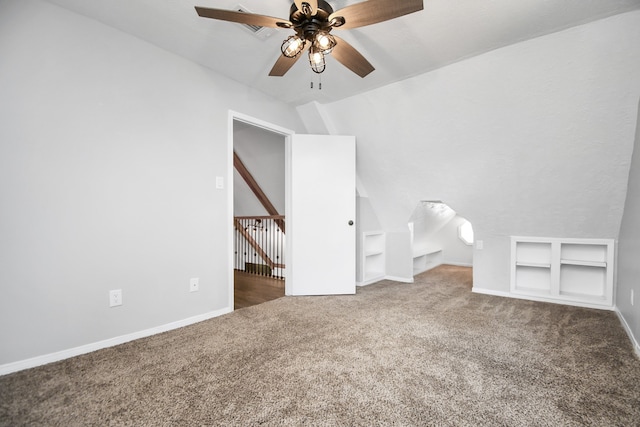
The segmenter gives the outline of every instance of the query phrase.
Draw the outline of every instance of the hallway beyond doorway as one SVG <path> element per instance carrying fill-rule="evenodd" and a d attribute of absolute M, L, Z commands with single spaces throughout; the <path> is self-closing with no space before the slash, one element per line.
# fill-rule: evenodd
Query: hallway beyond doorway
<path fill-rule="evenodd" d="M 248 307 L 279 298 L 285 296 L 285 281 L 281 279 L 277 279 L 243 272 L 244 271 L 234 270 L 234 309 L 238 309 Z"/>

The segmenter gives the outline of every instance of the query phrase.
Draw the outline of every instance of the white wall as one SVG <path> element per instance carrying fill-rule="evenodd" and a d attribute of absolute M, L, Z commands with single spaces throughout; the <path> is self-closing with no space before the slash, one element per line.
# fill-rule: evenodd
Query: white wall
<path fill-rule="evenodd" d="M 443 264 L 459 265 L 464 266 L 472 266 L 473 262 L 473 246 L 465 244 L 459 237 L 459 227 L 467 220 L 457 214 L 441 229 L 432 237 L 434 244 L 442 248 L 443 259 L 442 260 Z"/>
<path fill-rule="evenodd" d="M 430 248 L 437 246 L 432 238 L 455 217 L 456 213 L 447 205 L 443 203 L 419 202 L 407 221 L 413 224 L 412 248 L 414 252 L 423 252 Z"/>
<path fill-rule="evenodd" d="M 369 231 L 377 231 L 382 229 L 379 221 L 367 197 L 356 196 L 356 277 L 356 282 L 364 282 L 362 259 L 362 233 Z"/>
<path fill-rule="evenodd" d="M 635 146 L 632 158 L 631 168 L 628 180 L 628 191 L 626 199 L 623 219 L 619 234 L 616 305 L 635 341 L 636 350 L 640 355 L 640 226 L 640 106 L 639 104 L 635 141 Z M 634 294 L 633 305 L 631 301 L 631 294 L 632 290 Z"/>
<path fill-rule="evenodd" d="M 412 282 L 414 274 L 413 265 L 413 251 L 411 238 L 411 234 L 406 224 L 407 231 L 391 231 L 386 233 L 385 264 L 386 275 L 388 279 L 406 282 Z"/>
<path fill-rule="evenodd" d="M 441 199 L 473 223 L 476 239 L 484 240 L 484 250 L 474 253 L 474 287 L 509 292 L 509 235 L 526 236 L 616 238 L 621 222 L 635 128 L 637 102 L 640 92 L 640 10 L 616 16 L 493 51 L 422 75 L 322 107 L 339 133 L 358 135 L 358 172 L 367 189 L 371 203 L 386 230 L 401 230 L 418 200 Z"/>
<path fill-rule="evenodd" d="M 296 131 L 303 128 L 294 109 L 160 49 L 91 20 L 38 0 L 3 0 L 0 5 L 0 219 L 0 281 L 4 295 L 0 300 L 0 365 L 75 347 L 229 308 L 227 251 L 228 203 L 227 190 L 215 190 L 215 176 L 228 176 L 227 124 L 229 108 Z M 123 289 L 123 307 L 108 308 L 108 290 Z M 200 277 L 200 292 L 188 293 L 189 277 Z"/>

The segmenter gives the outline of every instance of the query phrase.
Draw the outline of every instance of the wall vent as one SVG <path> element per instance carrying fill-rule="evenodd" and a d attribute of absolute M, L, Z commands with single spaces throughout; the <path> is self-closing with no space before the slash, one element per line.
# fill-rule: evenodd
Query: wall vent
<path fill-rule="evenodd" d="M 269 37 L 275 33 L 276 29 L 274 28 L 263 27 L 255 25 L 240 24 L 258 38 L 263 40 Z M 245 7 L 239 4 L 235 9 L 239 12 L 244 13 L 253 13 Z"/>

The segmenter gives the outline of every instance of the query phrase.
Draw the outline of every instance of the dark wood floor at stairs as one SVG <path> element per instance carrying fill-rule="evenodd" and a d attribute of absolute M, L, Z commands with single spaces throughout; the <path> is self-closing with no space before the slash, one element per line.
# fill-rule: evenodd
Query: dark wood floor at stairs
<path fill-rule="evenodd" d="M 234 308 L 237 309 L 248 307 L 285 296 L 284 281 L 285 280 L 251 274 L 236 270 L 234 273 Z"/>

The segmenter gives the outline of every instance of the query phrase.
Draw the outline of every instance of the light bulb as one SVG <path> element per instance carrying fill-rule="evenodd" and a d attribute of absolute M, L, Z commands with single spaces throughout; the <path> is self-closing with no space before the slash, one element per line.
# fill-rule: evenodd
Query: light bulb
<path fill-rule="evenodd" d="M 311 59 L 313 64 L 318 65 L 322 63 L 323 61 L 323 54 L 320 52 L 316 52 L 312 54 L 312 59 Z"/>
<path fill-rule="evenodd" d="M 330 52 L 336 44 L 335 38 L 326 32 L 319 32 L 315 37 L 314 41 L 314 45 L 316 49 L 326 54 Z"/>
<path fill-rule="evenodd" d="M 318 38 L 318 42 L 319 46 L 323 49 L 325 49 L 329 48 L 330 44 L 330 42 L 329 38 L 325 35 L 320 35 Z"/>
<path fill-rule="evenodd" d="M 296 35 L 291 36 L 284 41 L 281 47 L 281 50 L 284 56 L 291 58 L 293 58 L 299 54 L 302 50 L 305 44 L 304 40 Z"/>
<path fill-rule="evenodd" d="M 315 73 L 322 73 L 325 68 L 325 60 L 324 55 L 322 51 L 318 51 L 314 46 L 309 51 L 309 60 L 311 68 Z"/>

